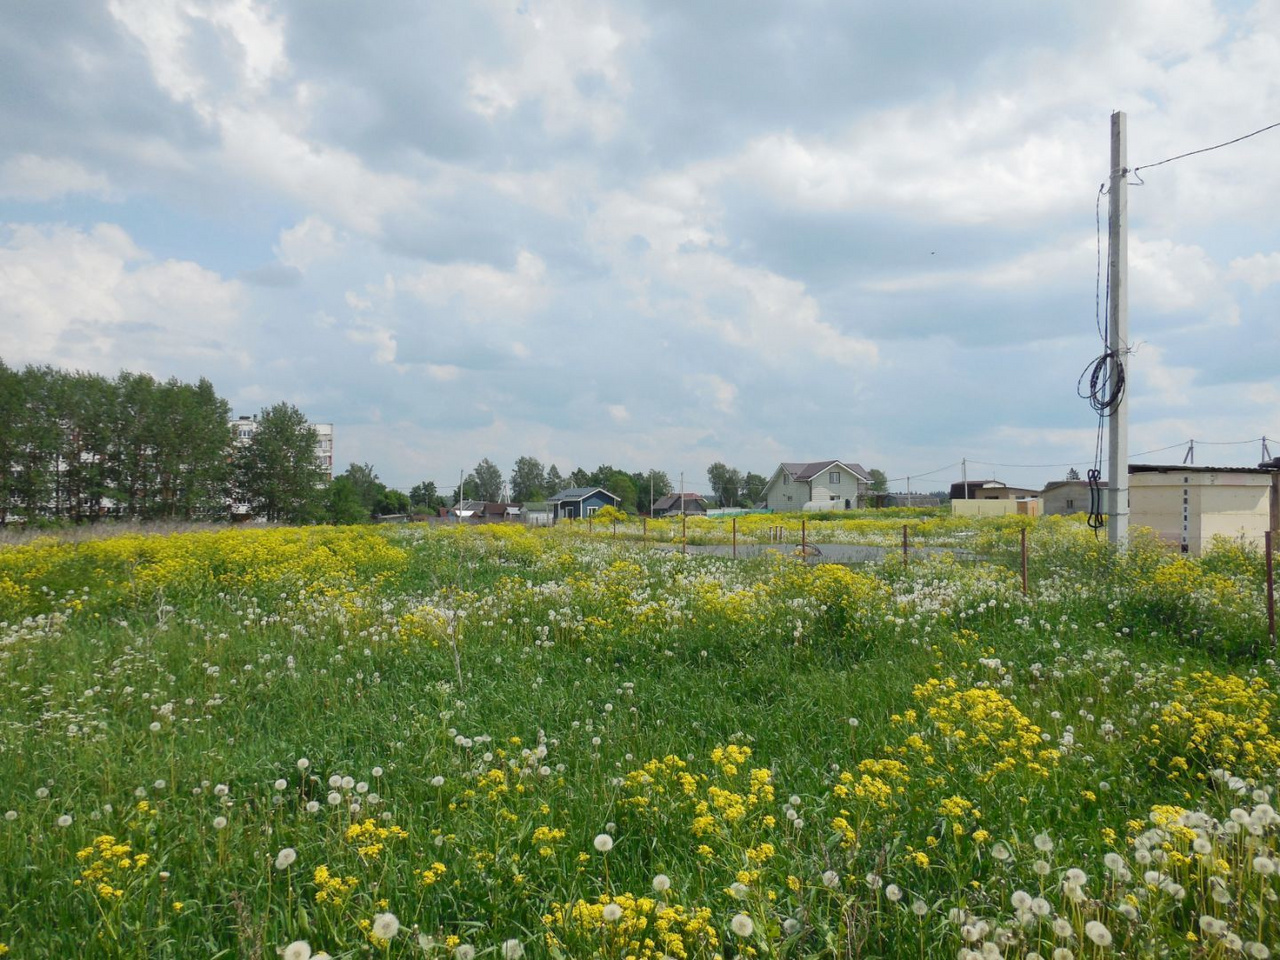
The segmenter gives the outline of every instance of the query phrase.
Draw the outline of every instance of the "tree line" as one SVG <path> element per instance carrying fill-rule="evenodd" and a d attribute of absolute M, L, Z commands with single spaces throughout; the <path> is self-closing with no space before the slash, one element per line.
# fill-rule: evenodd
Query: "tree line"
<path fill-rule="evenodd" d="M 106 517 L 145 520 L 212 520 L 229 518 L 238 502 L 256 517 L 296 522 L 323 518 L 318 492 L 326 476 L 316 454 L 316 433 L 292 405 L 279 404 L 261 411 L 253 438 L 236 443 L 230 423 L 230 406 L 204 377 L 192 385 L 173 378 L 162 382 L 146 374 L 123 372 L 113 378 L 38 365 L 13 370 L 0 359 L 0 522 L 91 521 Z"/>

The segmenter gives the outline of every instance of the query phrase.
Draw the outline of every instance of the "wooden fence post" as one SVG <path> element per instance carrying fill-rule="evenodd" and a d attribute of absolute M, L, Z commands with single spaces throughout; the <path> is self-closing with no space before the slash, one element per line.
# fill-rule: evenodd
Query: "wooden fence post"
<path fill-rule="evenodd" d="M 902 548 L 904 567 L 908 565 L 909 561 L 908 548 L 908 526 L 904 523 L 902 531 Z"/>
<path fill-rule="evenodd" d="M 1274 651 L 1276 644 L 1274 574 L 1274 562 L 1273 558 L 1274 538 L 1273 531 L 1268 530 L 1265 534 L 1264 541 L 1266 572 L 1266 588 L 1269 641 Z"/>
<path fill-rule="evenodd" d="M 736 516 L 732 518 L 732 555 L 735 560 L 737 557 L 737 525 Z"/>
<path fill-rule="evenodd" d="M 1021 571 L 1022 591 L 1025 596 L 1028 592 L 1028 576 L 1027 569 L 1028 565 L 1027 542 L 1027 535 L 1026 526 L 1021 527 Z"/>
<path fill-rule="evenodd" d="M 687 517 L 682 513 L 681 517 L 682 525 L 681 535 L 682 541 L 682 554 L 687 554 Z"/>

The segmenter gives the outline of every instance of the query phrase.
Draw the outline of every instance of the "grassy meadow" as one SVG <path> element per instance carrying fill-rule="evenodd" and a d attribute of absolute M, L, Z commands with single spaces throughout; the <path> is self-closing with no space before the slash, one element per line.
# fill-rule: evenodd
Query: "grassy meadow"
<path fill-rule="evenodd" d="M 1141 534 L 1121 557 L 1071 519 L 969 521 L 913 516 L 807 523 L 815 541 L 895 544 L 906 521 L 916 542 L 964 546 L 966 560 L 937 555 L 859 567 L 807 562 L 784 549 L 748 560 L 679 554 L 605 527 L 532 531 L 520 527 L 239 529 L 0 545 L 0 953 L 18 957 L 358 957 L 517 958 L 944 957 L 948 958 L 1267 957 L 1280 951 L 1280 817 L 1273 808 L 1280 758 L 1280 678 L 1266 640 L 1262 557 L 1226 542 L 1198 561 L 1177 557 Z M 697 521 L 701 542 L 726 542 L 727 521 Z M 1028 529 L 1030 592 L 1018 577 L 1018 537 Z M 742 523 L 739 534 L 764 539 L 772 519 Z"/>

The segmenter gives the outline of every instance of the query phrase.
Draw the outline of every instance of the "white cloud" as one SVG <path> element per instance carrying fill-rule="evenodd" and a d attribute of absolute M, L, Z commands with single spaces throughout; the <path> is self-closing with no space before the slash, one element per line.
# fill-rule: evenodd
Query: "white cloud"
<path fill-rule="evenodd" d="M 534 101 L 540 105 L 546 130 L 558 136 L 584 127 L 600 140 L 612 135 L 623 119 L 623 103 L 630 88 L 622 62 L 623 48 L 644 34 L 640 25 L 604 5 L 574 0 L 556 0 L 517 7 L 508 3 L 492 3 L 489 7 L 512 53 L 512 62 L 499 66 L 473 65 L 469 81 L 470 107 L 490 120 L 512 112 L 525 102 Z"/>
<path fill-rule="evenodd" d="M 109 180 L 105 175 L 89 171 L 77 162 L 64 158 L 49 158 L 28 154 L 22 154 L 10 158 L 0 165 L 0 198 L 28 202 L 45 202 L 73 194 L 85 194 L 102 198 L 111 198 L 113 194 Z"/>
<path fill-rule="evenodd" d="M 607 410 L 612 420 L 616 423 L 624 423 L 630 420 L 630 414 L 626 406 L 622 404 L 608 404 Z"/>
<path fill-rule="evenodd" d="M 617 191 L 599 202 L 587 230 L 589 240 L 611 260 L 615 278 L 633 293 L 635 307 L 678 327 L 689 323 L 714 333 L 724 342 L 749 352 L 754 359 L 772 365 L 801 357 L 817 357 L 848 366 L 875 364 L 879 355 L 872 341 L 844 333 L 823 318 L 818 304 L 801 283 L 762 267 L 742 265 L 714 248 L 723 244 L 711 210 L 691 180 L 666 176 L 649 183 L 644 197 Z M 643 241 L 644 251 L 636 250 L 636 240 Z"/>
<path fill-rule="evenodd" d="M 1133 299 L 1160 313 L 1193 312 L 1201 314 L 1206 321 L 1236 325 L 1239 321 L 1239 308 L 1226 290 L 1221 270 L 1200 245 L 1180 244 L 1167 239 L 1144 241 L 1131 236 L 1129 244 L 1129 269 Z"/>
<path fill-rule="evenodd" d="M 64 226 L 11 225 L 0 234 L 5 240 L 0 249 L 0 323 L 6 331 L 6 360 L 21 363 L 48 363 L 64 368 L 82 368 L 113 374 L 123 367 L 169 375 L 189 361 L 242 360 L 237 337 L 243 303 L 242 287 L 190 261 L 152 259 L 118 225 L 100 224 L 86 231 Z"/>
<path fill-rule="evenodd" d="M 288 72 L 283 21 L 254 0 L 179 0 L 175 3 L 155 3 L 148 0 L 110 0 L 108 10 L 144 47 L 155 81 L 174 101 L 189 103 L 203 118 L 212 119 L 217 101 L 233 96 L 250 97 L 263 92 L 272 80 Z M 224 63 L 235 67 L 237 85 L 234 91 L 218 90 L 200 67 L 198 54 L 191 49 L 193 29 L 204 26 L 218 32 Z"/>
<path fill-rule="evenodd" d="M 1165 361 L 1165 352 L 1161 347 L 1145 343 L 1130 360 L 1126 368 L 1134 409 L 1140 411 L 1153 405 L 1168 407 L 1186 407 L 1191 405 L 1193 392 L 1198 371 L 1194 367 L 1169 365 Z"/>
<path fill-rule="evenodd" d="M 1229 279 L 1246 283 L 1257 293 L 1267 287 L 1280 282 L 1280 253 L 1263 254 L 1259 253 L 1246 258 L 1236 258 L 1229 263 L 1228 275 Z"/>
<path fill-rule="evenodd" d="M 281 231 L 274 251 L 280 262 L 304 272 L 314 263 L 331 258 L 342 250 L 343 243 L 331 225 L 317 217 L 311 215 L 292 227 Z"/>
<path fill-rule="evenodd" d="M 521 319 L 545 305 L 550 294 L 546 279 L 546 267 L 542 259 L 527 250 L 520 250 L 512 271 L 502 271 L 486 263 L 432 264 L 400 279 L 400 286 L 425 304 L 436 307 L 453 306 L 469 322 Z"/>
<path fill-rule="evenodd" d="M 685 386 L 703 403 L 708 404 L 711 408 L 727 415 L 734 413 L 738 390 L 736 386 L 718 375 L 711 373 L 685 376 Z"/>

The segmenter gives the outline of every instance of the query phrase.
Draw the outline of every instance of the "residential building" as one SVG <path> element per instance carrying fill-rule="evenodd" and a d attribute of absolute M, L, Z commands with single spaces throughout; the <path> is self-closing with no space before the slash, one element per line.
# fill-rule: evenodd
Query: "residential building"
<path fill-rule="evenodd" d="M 709 508 L 709 501 L 698 493 L 673 493 L 661 498 L 654 503 L 652 513 L 654 517 L 689 515 L 705 515 Z"/>
<path fill-rule="evenodd" d="M 1129 471 L 1130 526 L 1148 526 L 1184 553 L 1198 557 L 1215 536 L 1223 536 L 1261 546 L 1266 531 L 1272 524 L 1272 501 L 1278 464 L 1272 462 L 1259 468 L 1130 464 Z"/>
<path fill-rule="evenodd" d="M 566 488 L 548 499 L 553 509 L 553 522 L 563 519 L 581 519 L 589 517 L 606 505 L 621 509 L 621 499 L 600 487 Z"/>
<path fill-rule="evenodd" d="M 1044 515 L 1070 515 L 1090 512 L 1092 494 L 1087 480 L 1054 480 L 1046 484 L 1040 494 Z M 1098 502 L 1095 506 L 1099 512 L 1105 512 L 1104 494 L 1100 492 Z M 1105 491 L 1108 483 L 1104 480 L 1098 483 L 1098 491 Z"/>
<path fill-rule="evenodd" d="M 333 479 L 334 453 L 333 443 L 334 429 L 333 423 L 309 423 L 318 436 L 315 449 L 317 458 L 321 464 L 324 472 L 324 479 L 327 483 Z M 233 443 L 237 445 L 247 444 L 255 434 L 259 424 L 258 417 L 254 416 L 242 416 L 230 421 Z"/>
<path fill-rule="evenodd" d="M 521 521 L 521 505 L 513 503 L 468 500 L 448 509 L 448 515 L 452 518 L 473 523 L 486 523 L 516 521 Z"/>
<path fill-rule="evenodd" d="M 950 485 L 950 496 L 952 501 L 963 500 L 1016 500 L 1039 497 L 1039 491 L 1027 488 L 1013 487 L 994 479 L 956 482 Z"/>
<path fill-rule="evenodd" d="M 776 512 L 799 511 L 805 509 L 850 510 L 862 506 L 870 491 L 871 480 L 867 470 L 857 463 L 835 460 L 825 460 L 805 463 L 783 461 L 774 472 L 763 490 L 763 499 L 767 508 Z"/>

